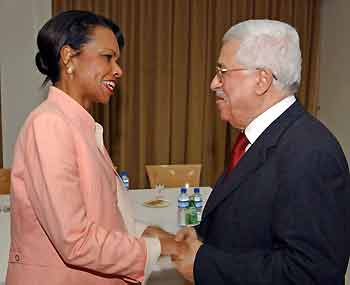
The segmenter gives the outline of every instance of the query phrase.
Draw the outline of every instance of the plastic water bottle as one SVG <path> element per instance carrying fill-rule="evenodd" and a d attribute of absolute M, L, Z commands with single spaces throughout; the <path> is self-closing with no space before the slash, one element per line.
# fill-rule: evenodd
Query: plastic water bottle
<path fill-rule="evenodd" d="M 121 171 L 120 174 L 120 176 L 124 185 L 126 190 L 130 189 L 129 188 L 129 180 L 128 173 L 125 171 Z"/>
<path fill-rule="evenodd" d="M 178 225 L 181 226 L 186 226 L 186 215 L 187 209 L 189 205 L 189 199 L 186 188 L 181 188 L 180 191 L 180 193 L 178 197 L 178 214 L 177 212 L 178 218 Z"/>
<path fill-rule="evenodd" d="M 197 222 L 200 223 L 202 214 L 203 202 L 201 193 L 199 188 L 194 188 L 194 202 L 197 214 Z"/>

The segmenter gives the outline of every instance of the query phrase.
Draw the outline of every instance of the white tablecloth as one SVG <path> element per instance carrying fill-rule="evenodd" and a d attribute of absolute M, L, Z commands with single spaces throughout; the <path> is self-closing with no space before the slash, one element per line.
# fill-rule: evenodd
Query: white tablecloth
<path fill-rule="evenodd" d="M 128 193 L 130 198 L 133 203 L 135 212 L 137 219 L 148 224 L 153 224 L 158 225 L 170 232 L 175 233 L 178 228 L 177 223 L 177 197 L 179 192 L 178 189 L 165 189 L 162 194 L 170 203 L 168 207 L 164 208 L 149 208 L 142 205 L 145 200 L 155 198 L 157 192 L 153 189 L 148 189 L 144 190 L 129 190 Z M 5 281 L 10 241 L 10 214 L 8 213 L 0 212 L 0 285 Z M 178 276 L 172 267 L 169 258 L 162 258 L 159 263 L 158 272 L 152 274 L 151 278 L 147 284 L 149 285 L 164 284 L 164 280 L 167 280 L 166 284 L 168 285 L 177 284 Z M 206 201 L 210 193 L 211 189 L 210 187 L 200 187 L 204 202 Z M 7 195 L 0 195 L 0 199 L 0 200 L 9 199 L 2 197 Z M 192 192 L 192 187 L 190 190 L 190 195 Z"/>
<path fill-rule="evenodd" d="M 179 188 L 169 188 L 164 190 L 162 196 L 171 203 L 169 206 L 164 208 L 155 208 L 145 207 L 143 204 L 144 201 L 157 197 L 157 193 L 154 189 L 138 190 L 128 190 L 129 197 L 133 202 L 134 207 L 135 211 L 135 215 L 137 219 L 147 224 L 153 224 L 161 226 L 164 229 L 170 232 L 175 233 L 179 228 L 177 225 L 177 198 L 179 194 Z M 211 191 L 211 187 L 201 187 L 200 191 L 202 195 L 204 203 L 205 203 Z M 189 188 L 189 194 L 193 194 L 193 188 Z"/>
<path fill-rule="evenodd" d="M 9 248 L 10 244 L 10 212 L 3 212 L 2 209 L 5 206 L 9 207 L 9 195 L 0 195 L 0 285 L 5 284 L 5 280 L 7 265 Z"/>
<path fill-rule="evenodd" d="M 7 213 L 0 212 L 0 284 L 5 281 L 6 272 L 8 259 L 8 255 L 10 243 L 10 215 L 11 214 Z"/>

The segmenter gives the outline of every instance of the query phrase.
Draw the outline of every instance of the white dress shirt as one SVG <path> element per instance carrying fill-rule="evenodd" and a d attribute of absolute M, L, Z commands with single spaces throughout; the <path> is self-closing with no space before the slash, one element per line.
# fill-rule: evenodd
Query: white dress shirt
<path fill-rule="evenodd" d="M 292 95 L 285 98 L 276 104 L 274 105 L 254 119 L 245 129 L 244 132 L 246 136 L 249 142 L 245 150 L 246 152 L 251 146 L 271 123 L 274 121 L 293 104 L 296 100 L 295 96 Z"/>

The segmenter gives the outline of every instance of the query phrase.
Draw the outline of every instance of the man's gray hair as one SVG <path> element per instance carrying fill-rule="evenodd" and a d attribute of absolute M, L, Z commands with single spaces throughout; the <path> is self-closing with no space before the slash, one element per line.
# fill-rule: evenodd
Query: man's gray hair
<path fill-rule="evenodd" d="M 291 26 L 282 22 L 271 20 L 248 20 L 233 26 L 226 32 L 223 38 L 223 43 L 234 39 L 240 41 L 240 46 L 236 54 L 236 62 L 248 68 L 266 68 L 271 70 L 273 74 L 277 79 L 273 82 L 282 89 L 293 94 L 297 92 L 300 84 L 301 74 L 301 53 L 299 43 L 299 36 L 295 29 Z"/>

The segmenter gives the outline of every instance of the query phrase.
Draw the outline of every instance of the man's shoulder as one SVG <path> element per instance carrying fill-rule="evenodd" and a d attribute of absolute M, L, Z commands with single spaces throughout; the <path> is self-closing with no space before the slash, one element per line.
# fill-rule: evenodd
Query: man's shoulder
<path fill-rule="evenodd" d="M 309 113 L 306 112 L 292 123 L 281 136 L 277 145 L 278 151 L 282 157 L 287 157 L 288 159 L 305 161 L 309 158 L 313 157 L 314 158 L 319 157 L 320 159 L 324 159 L 328 161 L 332 161 L 336 160 L 342 164 L 346 165 L 346 160 L 345 155 L 338 140 L 328 128 L 320 121 Z"/>
<path fill-rule="evenodd" d="M 299 144 L 308 145 L 308 144 L 321 146 L 325 147 L 339 144 L 337 139 L 331 131 L 319 120 L 309 113 L 306 112 L 296 120 L 290 126 L 286 131 L 285 138 L 286 139 L 294 143 Z"/>

